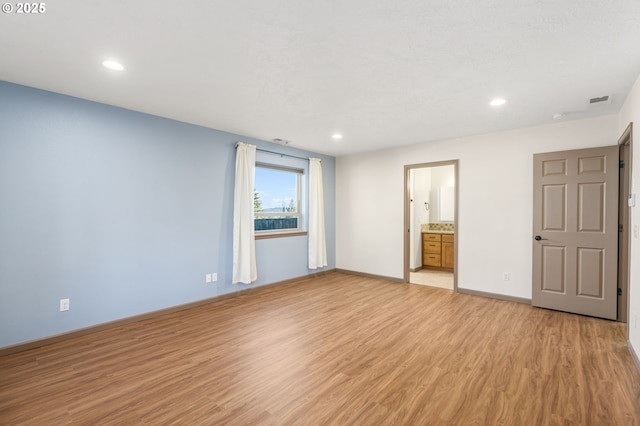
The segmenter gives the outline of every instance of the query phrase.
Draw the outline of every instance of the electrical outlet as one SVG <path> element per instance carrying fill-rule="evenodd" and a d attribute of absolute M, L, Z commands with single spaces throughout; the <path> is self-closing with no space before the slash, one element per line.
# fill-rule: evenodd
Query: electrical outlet
<path fill-rule="evenodd" d="M 213 273 L 212 276 L 212 280 L 213 282 L 217 282 L 218 278 L 217 273 Z"/>
<path fill-rule="evenodd" d="M 61 312 L 66 311 L 68 311 L 70 308 L 70 299 L 66 298 L 67 299 L 60 299 L 59 309 Z"/>
<path fill-rule="evenodd" d="M 212 281 L 212 275 L 210 274 L 206 274 L 206 283 L 211 283 Z"/>
<path fill-rule="evenodd" d="M 508 272 L 503 272 L 503 281 L 510 281 L 510 273 Z"/>

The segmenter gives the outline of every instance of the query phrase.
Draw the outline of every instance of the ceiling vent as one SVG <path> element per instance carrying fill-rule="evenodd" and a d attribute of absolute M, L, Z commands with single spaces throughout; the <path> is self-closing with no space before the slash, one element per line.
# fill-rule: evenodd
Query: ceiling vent
<path fill-rule="evenodd" d="M 594 104 L 603 102 L 607 102 L 609 100 L 609 96 L 603 96 L 599 97 L 591 98 L 589 102 L 590 104 Z"/>
<path fill-rule="evenodd" d="M 603 95 L 605 96 L 596 97 L 589 99 L 589 103 L 587 104 L 587 108 L 591 109 L 600 110 L 605 110 L 610 108 L 612 100 L 612 96 L 608 95 Z"/>
<path fill-rule="evenodd" d="M 288 145 L 290 142 L 286 140 L 280 138 L 279 138 L 272 139 L 272 141 L 277 144 L 286 145 Z"/>

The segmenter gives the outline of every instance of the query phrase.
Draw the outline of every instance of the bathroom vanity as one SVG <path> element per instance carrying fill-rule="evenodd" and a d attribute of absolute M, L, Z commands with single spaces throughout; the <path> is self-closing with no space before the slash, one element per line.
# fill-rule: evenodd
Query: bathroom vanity
<path fill-rule="evenodd" d="M 422 252 L 423 268 L 428 269 L 433 269 L 449 271 L 453 271 L 454 265 L 454 233 L 450 232 L 443 232 L 431 231 L 422 233 Z"/>

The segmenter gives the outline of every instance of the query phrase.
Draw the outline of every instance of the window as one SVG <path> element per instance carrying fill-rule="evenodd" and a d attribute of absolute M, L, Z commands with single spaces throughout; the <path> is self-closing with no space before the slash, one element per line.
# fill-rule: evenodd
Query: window
<path fill-rule="evenodd" d="M 279 166 L 267 165 L 257 162 L 255 172 L 254 207 L 255 212 L 254 223 L 256 236 L 274 234 L 283 234 L 302 231 L 301 192 L 302 170 Z"/>

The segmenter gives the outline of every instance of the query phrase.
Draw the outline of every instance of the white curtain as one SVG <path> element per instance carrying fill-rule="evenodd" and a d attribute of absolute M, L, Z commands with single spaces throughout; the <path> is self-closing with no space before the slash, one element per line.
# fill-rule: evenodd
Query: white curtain
<path fill-rule="evenodd" d="M 254 196 L 255 168 L 256 146 L 238 142 L 236 154 L 236 166 L 234 200 L 233 245 L 233 271 L 232 284 L 240 282 L 246 284 L 257 280 L 257 274 L 255 254 L 254 208 Z"/>
<path fill-rule="evenodd" d="M 324 204 L 322 170 L 321 160 L 316 158 L 310 158 L 309 179 L 309 224 L 308 239 L 309 245 L 308 249 L 309 265 L 309 269 L 315 269 L 327 266 L 326 243 L 325 236 Z"/>

